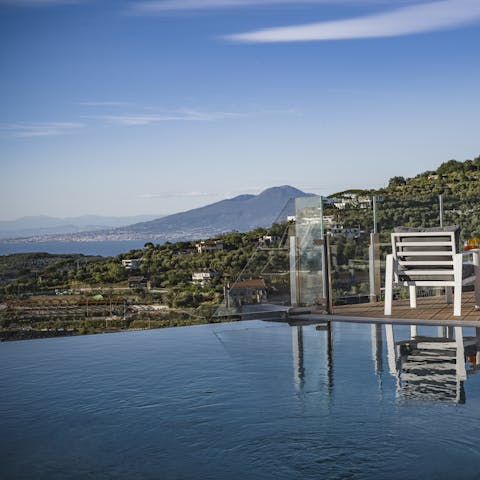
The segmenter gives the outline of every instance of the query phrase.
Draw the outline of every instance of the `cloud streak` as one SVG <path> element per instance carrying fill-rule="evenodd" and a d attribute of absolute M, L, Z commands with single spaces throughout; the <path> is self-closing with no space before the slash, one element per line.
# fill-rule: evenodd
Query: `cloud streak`
<path fill-rule="evenodd" d="M 34 137 L 55 136 L 68 134 L 85 126 L 84 124 L 75 122 L 43 122 L 41 123 L 22 123 L 0 124 L 0 135 L 7 137 L 22 138 Z"/>
<path fill-rule="evenodd" d="M 349 39 L 376 38 L 402 36 L 459 27 L 480 22 L 480 0 L 444 0 L 400 8 L 390 11 L 356 18 L 333 21 L 313 23 L 275 28 L 270 28 L 225 36 L 226 40 L 245 43 L 263 43 L 338 40 Z"/>
<path fill-rule="evenodd" d="M 228 112 L 208 112 L 193 110 L 181 110 L 183 111 L 169 113 L 157 114 L 147 114 L 143 113 L 137 114 L 131 114 L 105 115 L 94 117 L 105 121 L 109 123 L 121 126 L 142 126 L 156 123 L 178 121 L 196 121 L 200 122 L 205 121 L 213 121 L 225 119 L 229 119 L 242 118 L 248 116 L 247 114 Z"/>
<path fill-rule="evenodd" d="M 115 101 L 85 101 L 81 102 L 77 102 L 77 105 L 88 107 L 130 107 L 135 104 L 133 104 L 129 102 Z"/>
<path fill-rule="evenodd" d="M 91 120 L 97 120 L 114 126 L 125 127 L 145 126 L 167 122 L 209 122 L 233 119 L 239 119 L 257 117 L 262 115 L 295 114 L 295 110 L 280 110 L 276 111 L 262 110 L 248 113 L 220 111 L 204 111 L 192 109 L 183 109 L 165 113 L 127 113 L 96 115 L 85 115 L 81 117 L 85 122 L 22 122 L 0 123 L 0 138 L 20 138 L 39 137 L 58 136 L 70 134 L 86 127 L 92 126 Z M 89 106 L 101 107 L 110 106 L 122 106 L 122 102 L 83 102 Z"/>
<path fill-rule="evenodd" d="M 139 13 L 158 13 L 174 11 L 200 10 L 222 8 L 234 8 L 251 6 L 256 7 L 260 7 L 269 5 L 288 4 L 294 5 L 303 4 L 333 4 L 346 3 L 350 4 L 367 3 L 382 3 L 386 0 L 294 0 L 203 0 L 152 0 L 137 2 L 131 7 Z"/>

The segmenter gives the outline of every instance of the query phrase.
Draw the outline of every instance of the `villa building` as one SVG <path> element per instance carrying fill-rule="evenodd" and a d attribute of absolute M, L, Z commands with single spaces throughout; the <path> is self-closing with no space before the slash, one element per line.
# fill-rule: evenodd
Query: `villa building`
<path fill-rule="evenodd" d="M 220 275 L 220 273 L 216 271 L 211 269 L 201 271 L 192 273 L 192 283 L 197 285 L 204 286 L 211 282 L 216 276 Z"/>
<path fill-rule="evenodd" d="M 134 259 L 126 259 L 122 260 L 122 264 L 126 270 L 132 270 L 137 269 L 140 265 L 142 261 L 142 258 L 138 258 Z"/>
<path fill-rule="evenodd" d="M 279 242 L 280 238 L 278 235 L 265 235 L 258 239 L 258 244 L 262 246 L 270 246 L 275 244 Z"/>
<path fill-rule="evenodd" d="M 220 251 L 224 249 L 223 243 L 220 241 L 201 241 L 195 245 L 197 249 L 198 253 L 203 254 L 201 253 L 216 251 Z"/>
<path fill-rule="evenodd" d="M 350 239 L 357 239 L 365 232 L 360 229 L 361 228 L 356 227 L 352 227 L 346 228 L 342 225 L 335 225 L 330 228 L 327 230 L 331 233 L 332 237 L 334 237 L 338 235 L 342 235 Z"/>
<path fill-rule="evenodd" d="M 256 304 L 265 302 L 267 298 L 267 291 L 264 279 L 252 279 L 248 280 L 236 282 L 231 288 L 230 286 L 228 293 L 230 306 L 240 306 L 243 304 Z"/>

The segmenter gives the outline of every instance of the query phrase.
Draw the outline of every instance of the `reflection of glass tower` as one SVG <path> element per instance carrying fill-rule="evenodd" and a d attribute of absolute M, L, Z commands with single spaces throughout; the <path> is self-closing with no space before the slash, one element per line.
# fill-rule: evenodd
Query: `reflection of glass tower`
<path fill-rule="evenodd" d="M 298 392 L 306 388 L 309 390 L 315 390 L 325 385 L 331 391 L 333 384 L 333 347 L 331 323 L 329 321 L 327 324 L 307 327 L 301 326 L 291 326 L 292 340 L 292 351 L 294 380 L 295 388 Z"/>
<path fill-rule="evenodd" d="M 372 358 L 374 362 L 375 368 L 375 372 L 377 376 L 381 376 L 383 369 L 383 349 L 382 326 L 379 324 L 371 324 L 372 346 Z"/>
<path fill-rule="evenodd" d="M 303 326 L 294 326 L 296 327 L 291 327 L 292 339 L 293 366 L 294 372 L 294 381 L 295 387 L 297 391 L 301 390 L 303 386 L 304 376 L 305 372 L 304 367 L 304 360 L 303 337 Z"/>
<path fill-rule="evenodd" d="M 457 327 L 439 330 L 441 337 L 434 337 L 418 336 L 416 327 L 412 325 L 410 339 L 395 342 L 393 324 L 385 325 L 390 373 L 397 378 L 397 395 L 404 400 L 430 400 L 460 403 L 465 403 L 465 394 L 463 384 L 467 377 L 467 368 L 466 359 L 478 358 L 480 336 L 470 338 L 464 337 L 462 327 Z M 475 369 L 470 368 L 471 374 Z"/>

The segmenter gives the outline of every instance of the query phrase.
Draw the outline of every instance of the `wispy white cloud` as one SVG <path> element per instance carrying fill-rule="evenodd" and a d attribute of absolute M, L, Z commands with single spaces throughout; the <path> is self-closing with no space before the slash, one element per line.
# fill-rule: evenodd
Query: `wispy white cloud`
<path fill-rule="evenodd" d="M 163 121 L 169 121 L 178 120 L 180 119 L 172 116 L 162 115 L 134 114 L 120 114 L 118 115 L 104 115 L 97 117 L 95 117 L 110 123 L 122 126 L 133 126 L 146 125 Z"/>
<path fill-rule="evenodd" d="M 80 102 L 75 103 L 80 106 L 91 107 L 126 107 L 134 105 L 134 104 L 130 102 L 116 101 L 84 101 Z"/>
<path fill-rule="evenodd" d="M 112 114 L 97 116 L 95 118 L 103 120 L 110 123 L 122 126 L 136 126 L 147 125 L 155 123 L 177 121 L 212 121 L 226 119 L 242 118 L 248 116 L 248 114 L 229 112 L 209 112 L 185 109 L 177 112 L 154 114 L 144 114 L 146 113 L 132 114 L 129 113 L 116 115 Z"/>
<path fill-rule="evenodd" d="M 0 124 L 0 135 L 6 137 L 12 137 L 21 138 L 32 137 L 55 136 L 68 134 L 85 126 L 84 124 L 75 122 L 42 122 L 40 123 L 22 123 Z"/>
<path fill-rule="evenodd" d="M 480 22 L 480 0 L 442 0 L 399 8 L 391 11 L 355 18 L 266 29 L 230 35 L 224 38 L 233 41 L 251 43 L 288 42 L 352 39 L 388 37 L 408 35 L 463 26 Z"/>
<path fill-rule="evenodd" d="M 152 0 L 148 1 L 141 1 L 133 3 L 132 8 L 139 13 L 150 13 L 155 12 L 159 13 L 171 11 L 199 10 L 221 8 L 232 8 L 252 6 L 262 6 L 280 4 L 290 4 L 294 5 L 303 4 L 333 4 L 346 3 L 350 4 L 367 3 L 382 3 L 386 0 Z"/>

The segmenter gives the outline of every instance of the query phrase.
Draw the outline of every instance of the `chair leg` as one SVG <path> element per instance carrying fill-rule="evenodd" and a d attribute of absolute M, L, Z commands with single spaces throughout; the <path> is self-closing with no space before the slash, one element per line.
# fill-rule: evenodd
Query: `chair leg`
<path fill-rule="evenodd" d="M 393 256 L 394 255 L 390 254 L 386 256 L 386 262 L 385 285 L 385 296 L 384 311 L 384 315 L 391 315 L 392 311 L 392 306 L 393 284 Z"/>
<path fill-rule="evenodd" d="M 454 257 L 454 316 L 461 316 L 462 287 L 462 255 L 457 253 Z"/>
<path fill-rule="evenodd" d="M 459 286 L 454 287 L 454 316 L 461 316 L 461 309 L 462 293 L 462 289 L 461 285 Z"/>
<path fill-rule="evenodd" d="M 414 286 L 409 286 L 409 292 L 410 304 L 410 308 L 415 308 L 417 307 L 416 298 L 416 287 Z"/>

